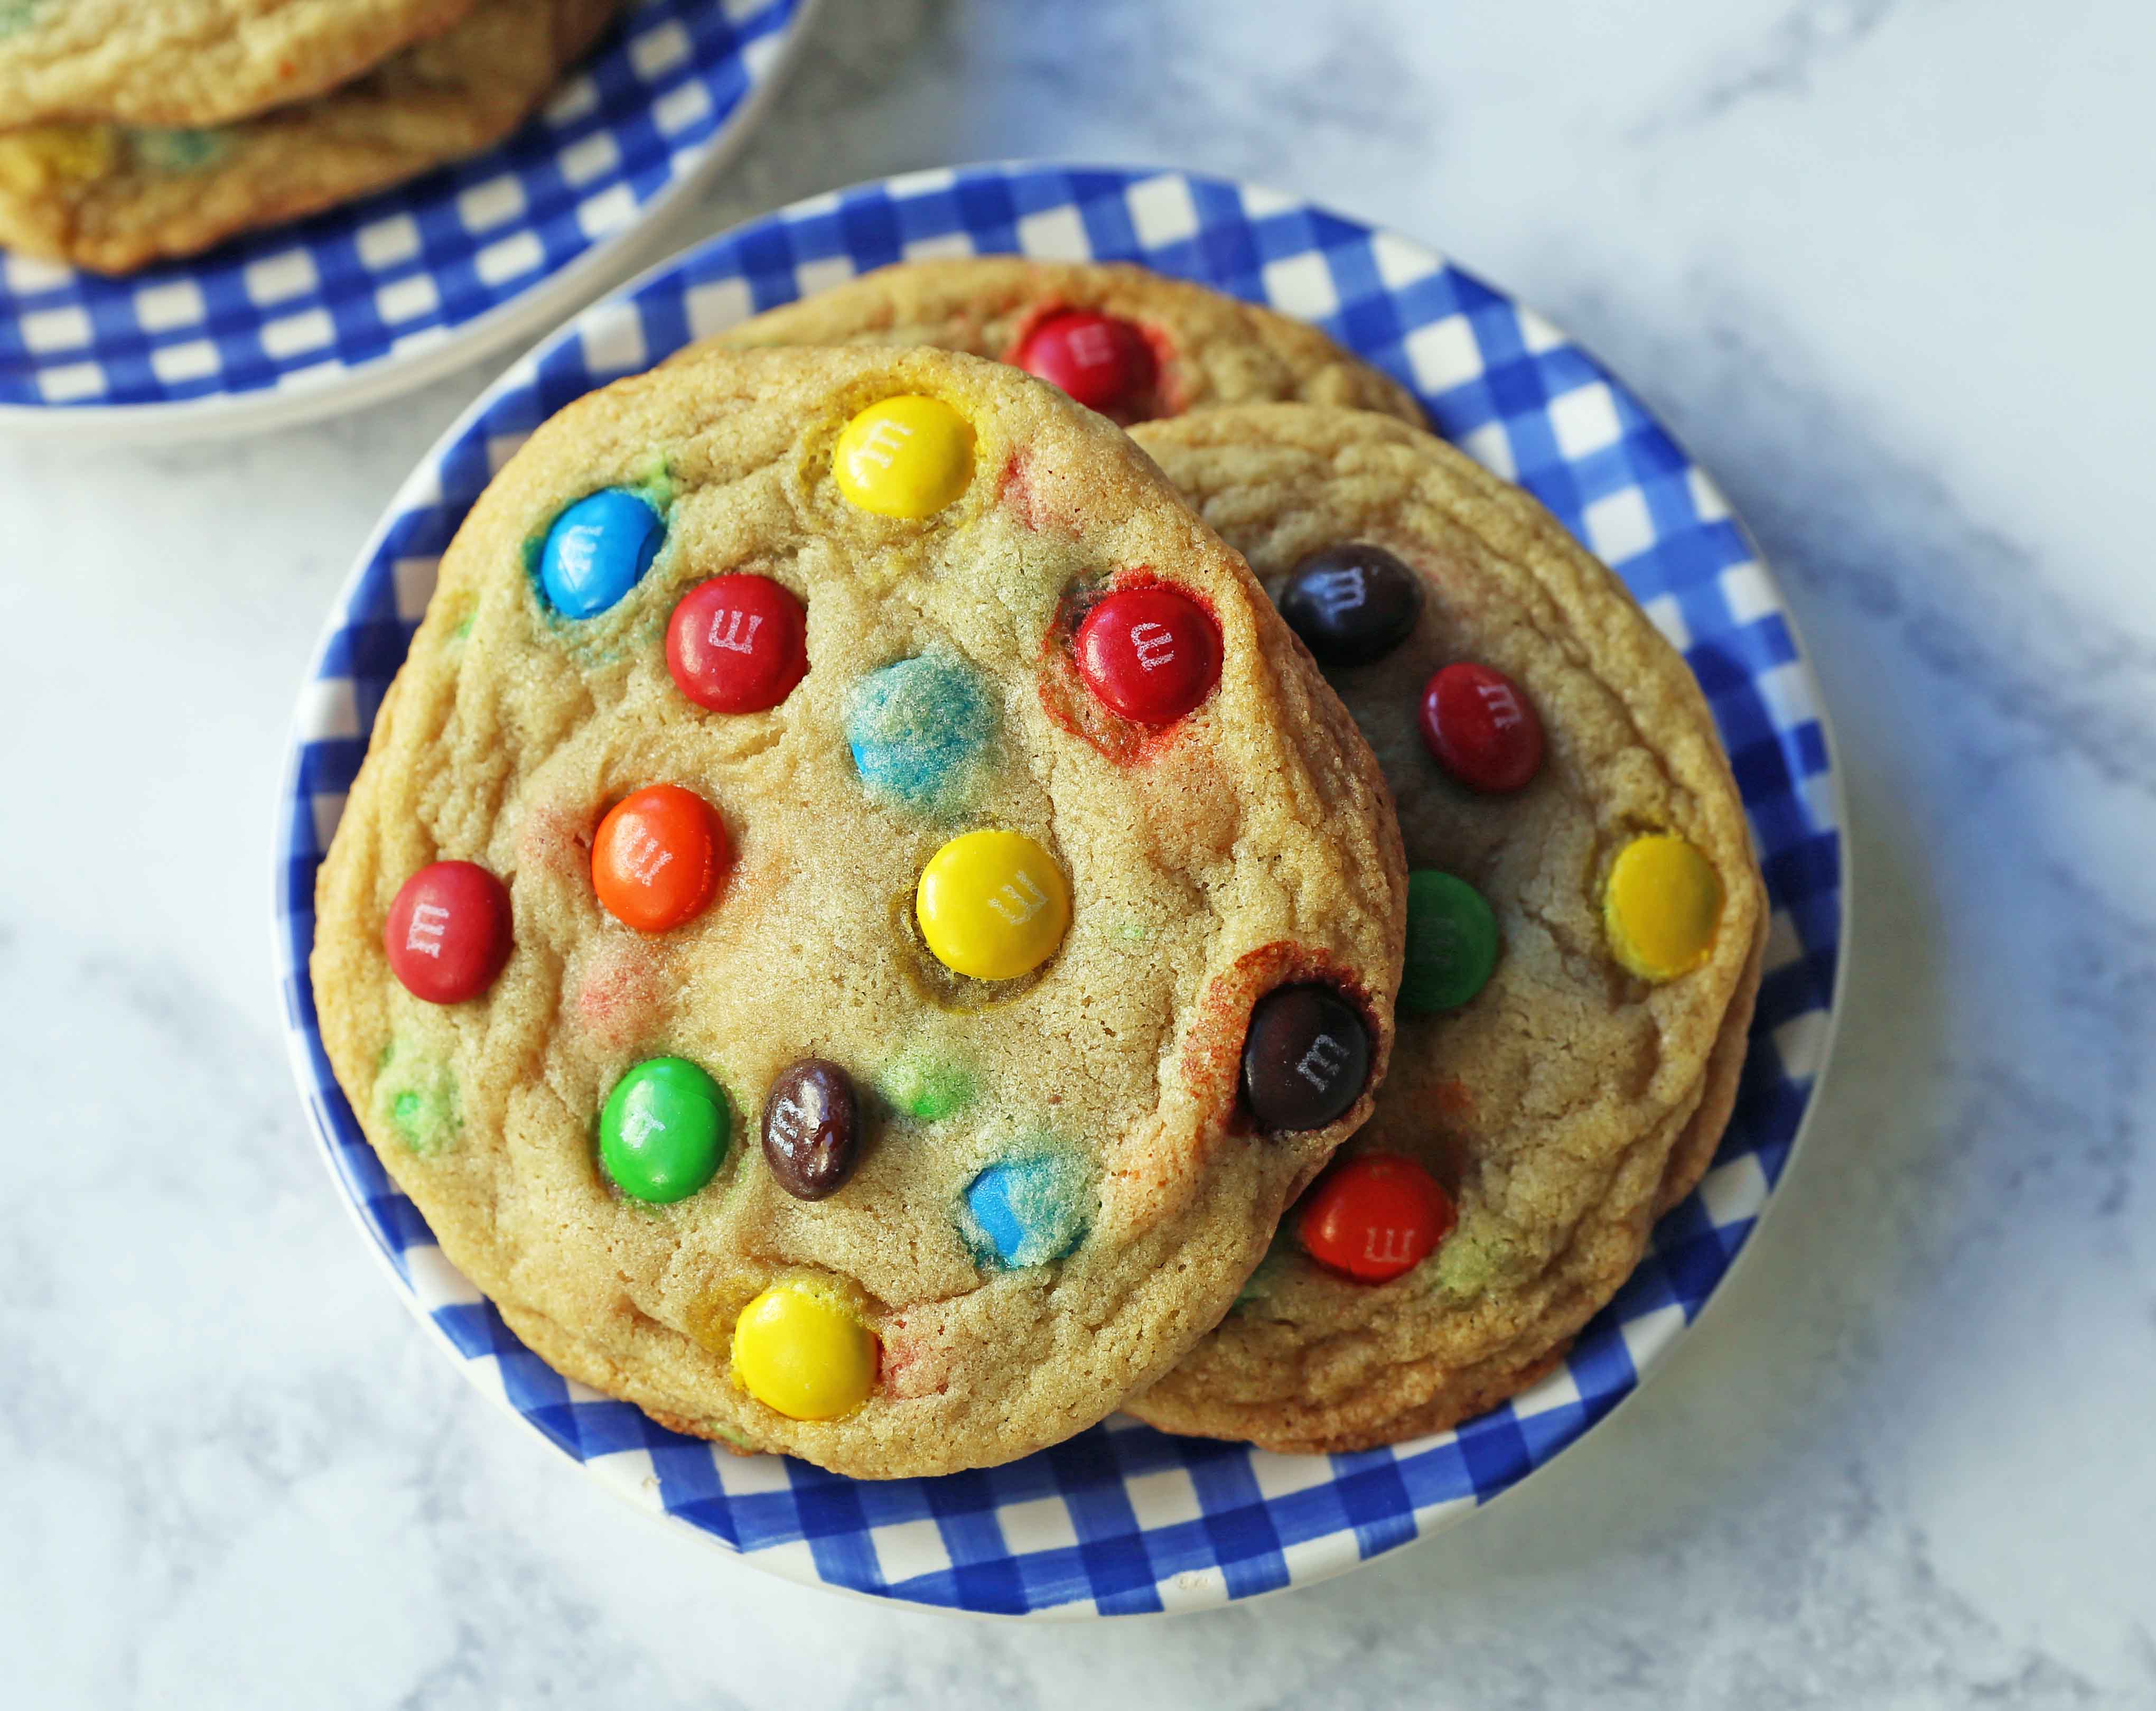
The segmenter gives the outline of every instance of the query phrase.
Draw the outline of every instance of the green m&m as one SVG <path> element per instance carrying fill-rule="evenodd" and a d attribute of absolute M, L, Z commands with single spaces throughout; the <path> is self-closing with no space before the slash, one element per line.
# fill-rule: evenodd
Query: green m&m
<path fill-rule="evenodd" d="M 629 1070 L 614 1087 L 601 1112 L 599 1150 L 603 1170 L 624 1195 L 642 1201 L 663 1205 L 681 1200 L 703 1188 L 723 1163 L 730 1141 L 731 1116 L 726 1096 L 717 1082 L 698 1065 L 680 1057 L 649 1059 Z"/>
<path fill-rule="evenodd" d="M 1462 880 L 1437 870 L 1422 869 L 1409 872 L 1405 961 L 1398 1008 L 1411 1014 L 1433 1014 L 1464 1006 L 1480 992 L 1493 972 L 1499 948 L 1499 931 L 1493 911 L 1479 891 Z"/>

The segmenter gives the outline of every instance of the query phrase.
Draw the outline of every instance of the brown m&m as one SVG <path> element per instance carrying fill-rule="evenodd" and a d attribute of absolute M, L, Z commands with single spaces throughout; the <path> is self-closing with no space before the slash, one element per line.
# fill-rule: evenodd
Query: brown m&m
<path fill-rule="evenodd" d="M 1253 1009 L 1242 1060 L 1243 1090 L 1260 1128 L 1277 1133 L 1319 1129 L 1335 1121 L 1353 1106 L 1363 1090 L 1369 1069 L 1369 1039 L 1362 1017 L 1329 986 L 1312 983 L 1281 987 L 1268 994 Z"/>
<path fill-rule="evenodd" d="M 841 1188 L 852 1174 L 859 1158 L 859 1111 L 856 1093 L 850 1077 L 840 1066 L 823 1059 L 801 1059 L 782 1071 L 771 1085 L 765 1105 L 762 1143 L 764 1157 L 779 1185 L 796 1199 L 812 1201 L 824 1199 Z"/>
<path fill-rule="evenodd" d="M 1274 591 L 1279 613 L 1322 665 L 1345 667 L 1369 664 L 1398 647 L 1414 629 L 1421 609 L 1423 591 L 1417 574 L 1388 550 L 1368 542 L 1348 542 L 1322 549 L 1304 557 Z"/>

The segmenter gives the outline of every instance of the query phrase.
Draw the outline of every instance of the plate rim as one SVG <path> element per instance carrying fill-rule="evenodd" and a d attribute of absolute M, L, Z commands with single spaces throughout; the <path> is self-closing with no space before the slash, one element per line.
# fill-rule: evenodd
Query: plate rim
<path fill-rule="evenodd" d="M 567 262 L 439 339 L 400 353 L 394 349 L 356 365 L 335 365 L 319 379 L 295 386 L 213 392 L 187 398 L 129 403 L 0 403 L 0 434 L 59 440 L 95 438 L 112 444 L 146 445 L 236 437 L 368 408 L 497 355 L 511 344 L 539 337 L 611 293 L 606 279 L 684 211 L 738 155 L 762 124 L 797 65 L 827 0 L 793 0 L 793 15 L 783 28 L 769 68 L 682 169 L 628 221 Z M 630 276 L 637 281 L 668 264 L 663 259 Z"/>
<path fill-rule="evenodd" d="M 1155 1578 L 1158 1611 L 1108 1611 L 1085 1596 L 1021 1612 L 926 1602 L 896 1591 L 876 1592 L 824 1579 L 801 1553 L 742 1549 L 642 1498 L 598 1462 L 572 1457 L 541 1431 L 541 1440 L 628 1506 L 768 1575 L 886 1608 L 895 1606 L 989 1622 L 1081 1621 L 1173 1616 L 1241 1606 L 1320 1583 L 1431 1539 L 1511 1497 L 1630 1405 L 1697 1328 L 1749 1257 L 1812 1129 L 1833 1069 L 1850 977 L 1849 944 L 1856 879 L 1847 787 L 1831 711 L 1823 696 L 1809 643 L 1769 561 L 1707 467 L 1622 375 L 1537 310 L 1499 286 L 1487 287 L 1515 312 L 1533 315 L 1588 357 L 1629 396 L 1715 491 L 1775 595 L 1777 614 L 1789 631 L 1796 669 L 1827 758 L 1825 775 L 1835 836 L 1835 955 L 1815 1071 L 1776 1176 L 1736 1250 L 1692 1313 L 1636 1362 L 1634 1382 L 1601 1414 L 1509 1483 L 1486 1497 L 1410 1509 L 1414 1536 L 1365 1556 L 1349 1528 L 1301 1543 L 1291 1576 L 1276 1586 L 1232 1596 L 1217 1575 L 1202 1587 L 1178 1588 L 1175 1575 Z M 285 733 L 271 852 L 272 906 L 270 926 L 280 986 L 280 1024 L 319 1157 L 346 1213 L 407 1308 L 475 1389 L 530 1432 L 534 1424 L 449 1337 L 398 1268 L 339 1174 L 331 1142 L 313 1119 L 308 1038 L 285 1002 L 287 854 L 300 798 L 298 788 L 308 698 L 357 590 L 415 490 L 425 490 L 441 456 L 476 424 L 516 380 L 514 363 L 494 378 L 421 455 L 388 500 L 339 583 L 307 661 Z M 1448 251 L 1386 225 L 1257 182 L 1181 167 L 1015 157 L 889 173 L 826 189 L 748 217 L 665 256 L 575 311 L 526 354 L 575 335 L 584 318 L 634 297 L 661 276 L 751 225 L 823 212 L 847 194 L 971 172 L 1072 177 L 1103 173 L 1135 183 L 1163 177 L 1224 188 L 1277 209 L 1321 214 L 1458 271 Z M 288 977 L 312 981 L 304 961 Z"/>

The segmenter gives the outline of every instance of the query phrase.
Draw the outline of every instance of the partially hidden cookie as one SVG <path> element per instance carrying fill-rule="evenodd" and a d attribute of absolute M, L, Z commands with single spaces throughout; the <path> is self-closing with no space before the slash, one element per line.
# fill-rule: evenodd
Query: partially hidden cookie
<path fill-rule="evenodd" d="M 930 1474 L 1003 1462 L 1082 1430 L 1168 1367 L 1229 1308 L 1286 1207 L 1364 1114 L 1389 1051 L 1405 874 L 1376 762 L 1238 557 L 1196 520 L 1120 429 L 1012 369 L 956 354 L 858 350 L 729 352 L 621 382 L 568 406 L 497 475 L 453 541 L 319 876 L 312 985 L 327 1053 L 369 1140 L 455 1263 L 542 1358 L 679 1429 L 864 1477 Z"/>
<path fill-rule="evenodd" d="M 1654 1218 L 1696 1184 L 1731 1113 L 1760 969 L 1768 912 L 1739 795 L 1705 701 L 1687 668 L 1617 580 L 1534 501 L 1428 434 L 1369 414 L 1278 404 L 1213 412 L 1141 428 L 1136 437 L 1207 521 L 1249 558 L 1372 741 L 1396 800 L 1411 873 L 1408 947 L 1392 1066 L 1373 1116 L 1282 1225 L 1273 1251 L 1222 1324 L 1130 1410 L 1156 1426 L 1303 1452 L 1358 1450 L 1445 1427 L 1496 1404 L 1546 1373 L 1637 1264 Z"/>
<path fill-rule="evenodd" d="M 105 273 L 126 273 L 161 259 L 198 253 L 239 232 L 281 223 L 385 188 L 489 146 L 514 129 L 547 96 L 564 69 L 588 47 L 618 8 L 620 0 L 484 0 L 458 25 L 393 55 L 362 77 L 320 96 L 227 126 L 174 130 L 105 124 L 39 126 L 0 135 L 0 244 Z"/>
<path fill-rule="evenodd" d="M 227 123 L 265 109 L 316 95 L 358 76 L 391 54 L 454 24 L 473 9 L 474 0 L 9 0 L 0 7 L 0 129 L 56 121 L 110 121 L 135 126 L 192 127 Z"/>
<path fill-rule="evenodd" d="M 1306 324 L 1201 285 L 1124 264 L 1049 262 L 1012 256 L 978 256 L 897 263 L 759 315 L 684 352 L 686 360 L 714 346 L 838 345 L 927 346 L 963 352 L 1022 367 L 1124 424 L 1223 404 L 1293 399 L 1382 411 L 1420 426 L 1424 418 L 1409 390 Z"/>

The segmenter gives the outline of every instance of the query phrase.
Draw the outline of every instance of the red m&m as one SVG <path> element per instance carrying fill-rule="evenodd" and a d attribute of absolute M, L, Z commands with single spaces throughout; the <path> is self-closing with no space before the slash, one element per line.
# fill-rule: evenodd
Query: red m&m
<path fill-rule="evenodd" d="M 702 911 L 714 896 L 728 851 L 726 831 L 717 815 L 702 798 L 678 785 L 661 784 L 639 790 L 619 802 L 601 821 L 592 847 L 592 880 L 600 902 L 616 917 L 639 932 L 658 933 L 682 924 Z"/>
<path fill-rule="evenodd" d="M 1405 1274 L 1433 1252 L 1455 1225 L 1456 1215 L 1450 1197 L 1427 1171 L 1410 1160 L 1395 1154 L 1370 1154 L 1350 1159 L 1327 1172 L 1305 1200 L 1297 1218 L 1296 1234 L 1302 1246 L 1318 1264 L 1359 1282 L 1380 1284 Z"/>
<path fill-rule="evenodd" d="M 691 589 L 675 607 L 667 630 L 666 656 L 670 674 L 684 695 L 701 706 L 721 712 L 743 713 L 767 710 L 781 703 L 806 674 L 805 611 L 799 599 L 782 584 L 759 574 L 734 573 L 712 578 Z"/>
<path fill-rule="evenodd" d="M 1219 680 L 1222 647 L 1213 619 L 1194 600 L 1167 587 L 1153 585 L 1112 593 L 1094 607 L 1080 625 L 1075 639 L 1079 671 L 1093 694 L 1115 712 L 1139 723 L 1158 726 L 1171 723 L 1204 701 Z"/>
<path fill-rule="evenodd" d="M 1510 677 L 1493 668 L 1476 663 L 1459 662 L 1440 668 L 1425 687 L 1420 717 L 1421 732 L 1430 752 L 1450 774 L 1471 789 L 1489 794 L 1520 790 L 1534 778 L 1543 759 L 1544 739 L 1541 721 L 1528 697 Z"/>
<path fill-rule="evenodd" d="M 393 901 L 384 926 L 384 948 L 393 971 L 408 992 L 427 1002 L 447 1005 L 477 996 L 490 985 L 506 963 L 512 943 L 511 900 L 502 882 L 486 869 L 468 861 L 447 860 L 422 868 L 403 884 Z"/>
<path fill-rule="evenodd" d="M 1139 328 L 1127 320 L 1089 311 L 1067 310 L 1050 316 L 1034 326 L 1015 354 L 1015 366 L 1056 386 L 1077 402 L 1096 410 L 1111 414 L 1131 408 L 1152 389 L 1158 369 L 1152 351 Z"/>

